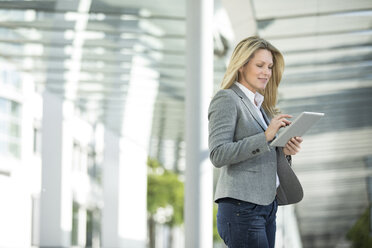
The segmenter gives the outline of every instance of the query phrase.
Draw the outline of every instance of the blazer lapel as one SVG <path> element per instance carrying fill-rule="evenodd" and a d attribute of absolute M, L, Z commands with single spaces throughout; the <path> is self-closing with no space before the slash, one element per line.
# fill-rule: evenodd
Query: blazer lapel
<path fill-rule="evenodd" d="M 251 114 L 258 123 L 262 128 L 265 132 L 266 129 L 265 126 L 262 122 L 257 112 L 254 108 L 253 104 L 239 87 L 234 84 L 229 88 L 231 89 L 239 96 L 246 107 L 247 107 Z"/>
<path fill-rule="evenodd" d="M 269 125 L 271 120 L 272 119 L 268 117 L 265 112 L 263 108 L 261 107 L 260 109 L 262 114 L 263 114 L 264 119 L 267 125 L 268 127 Z"/>

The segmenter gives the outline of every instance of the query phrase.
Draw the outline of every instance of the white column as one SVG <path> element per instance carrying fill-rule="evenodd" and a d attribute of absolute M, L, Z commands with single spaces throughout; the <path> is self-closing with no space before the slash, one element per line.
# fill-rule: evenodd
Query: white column
<path fill-rule="evenodd" d="M 87 224 L 87 213 L 85 208 L 80 206 L 79 205 L 78 218 L 78 243 L 80 247 L 85 247 L 86 245 L 86 240 L 87 228 L 86 230 Z"/>
<path fill-rule="evenodd" d="M 158 87 L 158 73 L 144 66 L 146 63 L 141 58 L 136 56 L 133 60 L 133 65 L 131 73 L 131 77 L 126 98 L 123 119 L 123 124 L 120 138 L 105 131 L 104 174 L 104 201 L 102 235 L 103 233 L 103 247 L 116 247 L 145 248 L 147 241 L 147 161 L 152 124 L 153 110 Z"/>
<path fill-rule="evenodd" d="M 129 84 L 128 93 L 125 104 L 122 131 L 122 138 L 121 149 L 122 153 L 120 168 L 120 193 L 119 206 L 123 210 L 119 212 L 119 232 L 122 239 L 122 247 L 141 248 L 146 248 L 147 238 L 147 162 L 155 101 L 158 90 L 158 72 L 146 67 L 147 61 L 143 58 L 139 56 L 135 56 L 133 60 L 130 83 Z"/>
<path fill-rule="evenodd" d="M 287 206 L 283 206 L 278 209 L 277 218 L 277 227 L 275 247 L 280 248 L 302 248 L 302 246 L 300 234 L 296 216 L 294 210 L 294 205 L 289 205 Z"/>
<path fill-rule="evenodd" d="M 104 144 L 103 167 L 103 196 L 104 206 L 102 210 L 102 247 L 119 247 L 118 222 L 118 217 L 119 207 L 118 203 L 119 195 L 119 171 L 120 141 L 120 137 L 116 134 L 105 128 L 104 133 Z"/>
<path fill-rule="evenodd" d="M 70 187 L 71 183 L 72 150 L 73 146 L 71 119 L 73 112 L 73 105 L 46 91 L 43 95 L 43 109 L 42 132 L 42 185 L 41 200 L 40 223 L 40 247 L 47 247 L 55 246 L 64 247 L 69 247 L 71 239 L 72 217 L 72 192 Z"/>
<path fill-rule="evenodd" d="M 213 38 L 212 34 L 213 12 L 213 0 L 187 0 L 187 47 L 186 52 L 187 56 L 186 85 L 186 165 L 185 220 L 185 248 L 211 248 L 213 245 L 212 230 L 213 224 L 212 218 L 213 212 L 213 179 L 212 166 L 209 161 L 208 156 L 208 128 L 207 111 L 213 89 Z"/>

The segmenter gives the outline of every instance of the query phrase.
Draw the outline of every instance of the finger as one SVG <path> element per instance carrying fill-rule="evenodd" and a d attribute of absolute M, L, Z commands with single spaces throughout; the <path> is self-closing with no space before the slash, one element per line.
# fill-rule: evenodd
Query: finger
<path fill-rule="evenodd" d="M 296 142 L 297 143 L 293 137 L 287 144 L 292 148 L 290 149 L 296 153 L 299 152 L 300 146 L 299 148 L 299 143 L 297 146 Z"/>
<path fill-rule="evenodd" d="M 301 144 L 297 141 L 296 137 L 291 138 L 290 140 L 295 146 L 299 146 Z"/>
<path fill-rule="evenodd" d="M 294 116 L 287 114 L 282 114 L 278 115 L 274 118 L 279 119 L 287 118 L 291 118 Z"/>
<path fill-rule="evenodd" d="M 286 146 L 284 148 L 283 146 L 283 151 L 285 155 L 293 155 L 288 149 Z"/>
<path fill-rule="evenodd" d="M 304 142 L 303 141 L 303 138 L 301 137 L 295 137 L 297 142 L 300 143 Z"/>
<path fill-rule="evenodd" d="M 293 150 L 293 146 L 291 145 L 293 145 L 291 140 L 289 140 L 286 145 L 286 148 L 287 146 L 289 150 Z"/>
<path fill-rule="evenodd" d="M 286 150 L 287 148 L 288 154 L 293 155 L 295 155 L 295 151 L 293 151 L 292 147 L 287 143 L 285 147 Z"/>
<path fill-rule="evenodd" d="M 297 152 L 296 153 L 300 151 L 301 147 L 299 142 L 296 141 L 296 139 L 292 138 L 292 145 L 293 149 Z"/>
<path fill-rule="evenodd" d="M 290 125 L 292 122 L 286 119 L 281 120 L 287 124 L 285 125 Z"/>
<path fill-rule="evenodd" d="M 302 138 L 301 137 L 300 142 L 297 138 L 299 137 L 294 137 L 296 138 L 292 138 L 292 141 L 294 145 L 295 145 L 298 152 L 300 151 L 301 147 Z"/>

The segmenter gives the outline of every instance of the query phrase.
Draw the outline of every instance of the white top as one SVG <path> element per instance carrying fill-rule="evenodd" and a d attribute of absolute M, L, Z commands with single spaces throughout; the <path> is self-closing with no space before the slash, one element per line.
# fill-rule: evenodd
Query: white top
<path fill-rule="evenodd" d="M 255 109 L 261 120 L 264 125 L 265 129 L 268 127 L 262 113 L 260 109 L 262 104 L 264 100 L 264 96 L 257 92 L 255 94 L 246 87 L 240 83 L 236 82 L 234 83 L 239 87 L 252 103 L 254 105 Z M 276 174 L 276 187 L 278 188 L 280 184 L 279 177 L 278 179 L 278 174 Z"/>
<path fill-rule="evenodd" d="M 252 103 L 255 107 L 255 109 L 265 127 L 266 130 L 268 126 L 265 121 L 262 113 L 260 110 L 262 104 L 264 100 L 264 96 L 259 93 L 258 92 L 254 93 L 247 88 L 243 85 L 241 83 L 235 82 L 235 83 L 244 93 Z"/>

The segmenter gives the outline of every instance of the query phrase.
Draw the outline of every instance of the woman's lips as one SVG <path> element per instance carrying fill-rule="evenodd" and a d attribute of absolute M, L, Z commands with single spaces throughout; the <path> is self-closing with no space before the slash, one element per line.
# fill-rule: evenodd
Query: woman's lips
<path fill-rule="evenodd" d="M 267 82 L 269 80 L 266 78 L 258 78 L 259 80 L 263 82 Z"/>

